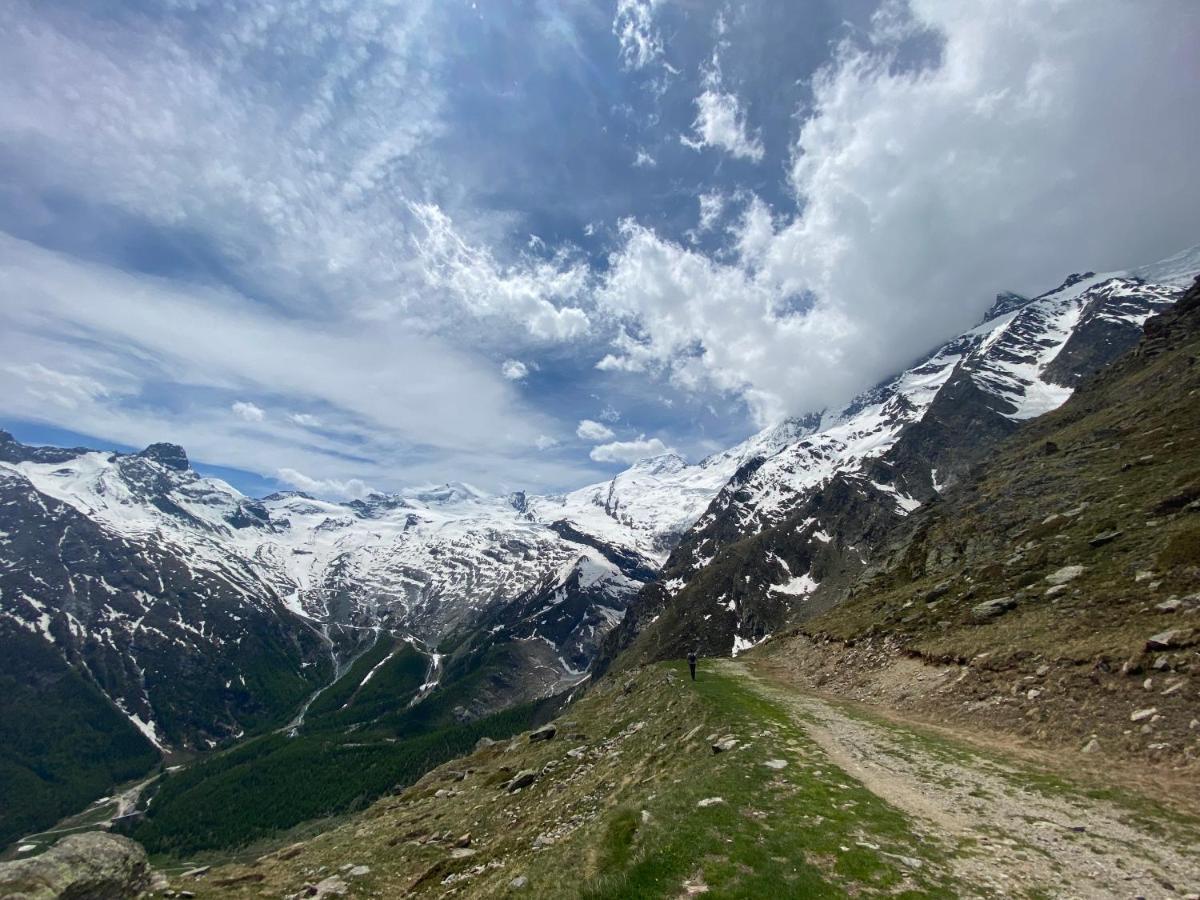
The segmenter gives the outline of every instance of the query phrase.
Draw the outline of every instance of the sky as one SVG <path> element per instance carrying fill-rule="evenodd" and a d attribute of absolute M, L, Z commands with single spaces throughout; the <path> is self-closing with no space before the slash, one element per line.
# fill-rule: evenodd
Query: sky
<path fill-rule="evenodd" d="M 202 0 L 9 2 L 0 7 L 0 425 L 27 441 L 123 448 L 167 440 L 184 445 L 196 465 L 253 494 L 291 487 L 334 498 L 460 480 L 490 491 L 561 491 L 604 479 L 639 458 L 673 450 L 695 461 L 785 417 L 838 406 L 978 320 L 999 290 L 1038 294 L 1077 270 L 1117 270 L 1155 261 L 1200 241 L 1200 185 L 1193 157 L 1200 140 L 1200 6 L 1192 0 L 527 0 L 296 0 L 274 5 Z"/>

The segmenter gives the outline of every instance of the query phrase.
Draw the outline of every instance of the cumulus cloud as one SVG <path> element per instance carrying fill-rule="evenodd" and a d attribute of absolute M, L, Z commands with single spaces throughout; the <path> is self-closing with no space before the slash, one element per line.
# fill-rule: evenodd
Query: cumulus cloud
<path fill-rule="evenodd" d="M 692 126 L 693 136 L 681 135 L 681 143 L 695 151 L 708 147 L 725 151 L 735 157 L 760 162 L 764 155 L 764 149 L 760 139 L 749 132 L 737 95 L 710 88 L 695 99 L 697 114 Z"/>
<path fill-rule="evenodd" d="M 471 310 L 478 315 L 511 316 L 523 322 L 531 335 L 542 340 L 565 341 L 584 335 L 591 325 L 587 315 L 579 306 L 565 305 L 582 297 L 588 282 L 587 266 L 559 256 L 552 260 L 527 260 L 511 265 L 501 265 L 488 248 L 472 245 L 462 238 L 447 215 L 434 204 L 411 204 L 411 210 L 423 227 L 424 234 L 414 239 L 426 279 L 433 286 L 449 289 Z"/>
<path fill-rule="evenodd" d="M 581 439 L 589 441 L 606 441 L 614 436 L 613 430 L 601 423 L 590 419 L 584 419 L 579 422 L 576 431 L 577 436 Z"/>
<path fill-rule="evenodd" d="M 312 414 L 302 413 L 291 413 L 288 417 L 293 423 L 306 428 L 315 428 L 320 427 L 321 423 L 320 419 Z"/>
<path fill-rule="evenodd" d="M 542 434 L 538 436 L 534 443 L 537 450 L 542 451 L 548 450 L 558 446 L 559 442 L 556 438 Z"/>
<path fill-rule="evenodd" d="M 638 148 L 634 162 L 634 166 L 640 168 L 652 168 L 656 167 L 657 163 L 656 159 L 643 148 Z"/>
<path fill-rule="evenodd" d="M 618 0 L 612 30 L 618 41 L 620 59 L 624 68 L 634 70 L 643 68 L 661 56 L 664 48 L 662 38 L 654 20 L 655 10 L 661 0 Z"/>
<path fill-rule="evenodd" d="M 340 499 L 362 499 L 375 491 L 359 479 L 340 480 L 334 479 L 317 479 L 291 468 L 282 468 L 277 471 L 277 478 L 285 484 L 302 491 L 324 497 L 332 497 Z"/>
<path fill-rule="evenodd" d="M 238 401 L 231 404 L 231 411 L 239 418 L 245 421 L 254 423 L 261 422 L 265 419 L 265 411 L 251 402 Z"/>
<path fill-rule="evenodd" d="M 596 446 L 590 452 L 591 459 L 597 462 L 631 464 L 645 458 L 669 452 L 669 448 L 658 438 L 647 439 L 642 434 L 638 439 L 629 441 L 617 441 Z"/>
<path fill-rule="evenodd" d="M 814 81 L 814 99 L 797 135 L 789 177 L 800 213 L 789 221 L 774 221 L 765 205 L 750 204 L 736 239 L 737 262 L 711 260 L 637 223 L 627 222 L 600 294 L 604 308 L 638 321 L 636 342 L 622 335 L 601 368 L 634 370 L 663 366 L 679 383 L 704 383 L 745 396 L 760 422 L 840 402 L 912 361 L 937 341 L 973 324 L 999 289 L 1037 292 L 1053 287 L 1072 271 L 1137 265 L 1193 243 L 1200 230 L 1200 188 L 1189 149 L 1200 143 L 1200 119 L 1182 111 L 1200 108 L 1200 81 L 1194 77 L 1194 48 L 1200 37 L 1200 21 L 1178 2 L 994 0 L 968 5 L 951 0 L 886 3 L 871 35 L 844 43 Z M 716 143 L 716 121 L 736 146 L 736 107 L 726 106 L 723 113 L 699 116 L 696 143 Z M 902 63 L 902 41 L 929 35 L 941 52 L 925 67 Z"/>
<path fill-rule="evenodd" d="M 514 359 L 509 359 L 504 362 L 501 367 L 501 373 L 504 378 L 511 381 L 519 381 L 525 378 L 529 372 L 529 368 L 524 362 Z"/>

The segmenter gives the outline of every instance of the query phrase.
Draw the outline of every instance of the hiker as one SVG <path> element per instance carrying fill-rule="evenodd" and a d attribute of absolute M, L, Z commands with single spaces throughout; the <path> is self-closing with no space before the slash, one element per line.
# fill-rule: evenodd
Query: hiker
<path fill-rule="evenodd" d="M 690 650 L 687 657 L 692 682 L 696 680 L 697 652 L 694 650 Z"/>

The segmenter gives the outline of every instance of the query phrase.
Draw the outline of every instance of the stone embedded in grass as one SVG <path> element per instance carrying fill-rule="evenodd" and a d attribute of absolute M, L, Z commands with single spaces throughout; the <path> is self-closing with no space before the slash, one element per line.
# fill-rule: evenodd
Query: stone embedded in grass
<path fill-rule="evenodd" d="M 707 808 L 714 805 L 719 804 L 724 802 L 723 798 L 719 797 L 711 797 L 700 800 L 697 804 L 698 807 L 703 808 Z"/>
<path fill-rule="evenodd" d="M 537 773 L 533 770 L 527 769 L 521 771 L 506 784 L 506 789 L 511 792 L 528 786 L 534 783 L 537 777 Z"/>
<path fill-rule="evenodd" d="M 1089 545 L 1094 548 L 1104 546 L 1112 542 L 1122 536 L 1122 532 L 1118 530 L 1107 530 L 1096 535 L 1089 540 Z"/>
<path fill-rule="evenodd" d="M 1045 576 L 1045 580 L 1053 585 L 1061 585 L 1073 580 L 1081 575 L 1086 569 L 1080 565 L 1069 565 L 1061 568 L 1050 574 Z"/>
<path fill-rule="evenodd" d="M 1149 719 L 1157 713 L 1157 707 L 1151 707 L 1134 711 L 1130 717 L 1130 721 L 1135 723 Z"/>
<path fill-rule="evenodd" d="M 1164 613 L 1172 613 L 1176 612 L 1180 609 L 1182 604 L 1180 600 L 1177 596 L 1173 596 L 1155 606 L 1155 609 Z"/>
<path fill-rule="evenodd" d="M 726 736 L 711 745 L 712 753 L 717 754 L 733 750 L 737 745 L 738 741 L 731 736 Z"/>
<path fill-rule="evenodd" d="M 782 759 L 771 759 L 765 761 L 763 765 L 775 770 L 781 770 L 787 766 L 787 761 Z"/>
<path fill-rule="evenodd" d="M 557 732 L 557 727 L 553 724 L 548 724 L 531 732 L 529 736 L 530 742 L 547 741 L 552 740 L 555 736 Z"/>
<path fill-rule="evenodd" d="M 1179 629 L 1172 629 L 1155 634 L 1146 641 L 1146 650 L 1160 650 L 1171 649 L 1177 645 L 1179 636 L 1183 632 Z"/>
<path fill-rule="evenodd" d="M 1012 597 L 1001 597 L 975 605 L 971 610 L 971 615 L 974 620 L 980 622 L 987 621 L 998 617 L 1017 605 L 1017 600 Z"/>
<path fill-rule="evenodd" d="M 509 888 L 513 890 L 522 890 L 527 887 L 529 882 L 527 877 L 523 875 L 513 878 L 509 883 Z"/>

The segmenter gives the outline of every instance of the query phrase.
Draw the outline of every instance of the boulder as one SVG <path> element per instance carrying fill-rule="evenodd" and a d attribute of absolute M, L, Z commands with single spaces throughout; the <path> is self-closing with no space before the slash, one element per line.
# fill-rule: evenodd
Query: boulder
<path fill-rule="evenodd" d="M 329 876 L 316 884 L 307 886 L 302 894 L 303 897 L 313 898 L 317 900 L 332 896 L 343 896 L 348 893 L 349 887 L 344 880 L 336 876 Z"/>
<path fill-rule="evenodd" d="M 126 838 L 101 832 L 90 832 L 65 837 L 40 856 L 12 862 L 0 863 L 0 896 L 13 900 L 54 900 L 65 897 L 95 900 L 119 900 L 136 896 L 150 886 L 151 872 L 144 849 L 138 844 Z"/>
<path fill-rule="evenodd" d="M 978 604 L 971 608 L 971 617 L 978 622 L 982 622 L 997 618 L 1017 605 L 1017 600 L 1012 597 L 1001 597 Z"/>
<path fill-rule="evenodd" d="M 726 736 L 720 740 L 712 743 L 711 747 L 713 754 L 718 754 L 723 752 L 727 752 L 735 748 L 738 742 L 737 740 L 730 736 Z"/>
<path fill-rule="evenodd" d="M 1096 535 L 1089 540 L 1089 545 L 1094 548 L 1097 548 L 1108 544 L 1122 536 L 1122 532 L 1118 530 L 1107 530 Z"/>
<path fill-rule="evenodd" d="M 531 732 L 529 736 L 530 742 L 547 741 L 552 740 L 555 736 L 557 732 L 557 727 L 553 724 L 548 724 Z"/>
<path fill-rule="evenodd" d="M 538 776 L 534 770 L 527 769 L 521 771 L 508 782 L 506 786 L 508 791 L 514 791 L 528 786 L 534 783 Z"/>
<path fill-rule="evenodd" d="M 1064 584 L 1080 576 L 1084 571 L 1084 567 L 1079 565 L 1065 566 L 1046 576 L 1045 580 L 1053 585 L 1057 585 Z"/>
<path fill-rule="evenodd" d="M 1146 641 L 1146 650 L 1164 650 L 1173 648 L 1177 645 L 1179 637 L 1182 633 L 1180 629 L 1172 629 L 1155 634 Z"/>

